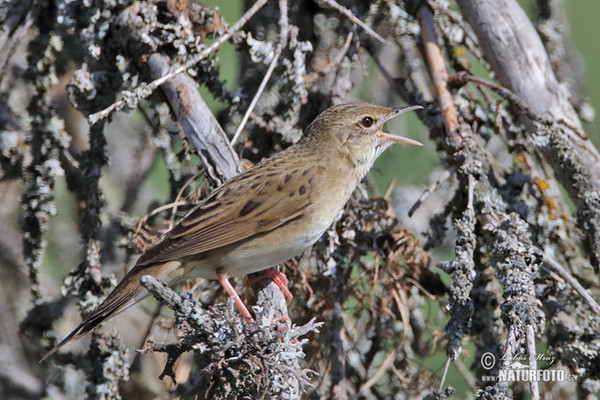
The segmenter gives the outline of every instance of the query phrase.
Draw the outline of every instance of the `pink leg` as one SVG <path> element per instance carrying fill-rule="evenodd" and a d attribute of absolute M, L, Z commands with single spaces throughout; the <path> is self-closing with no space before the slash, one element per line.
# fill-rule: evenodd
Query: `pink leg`
<path fill-rule="evenodd" d="M 285 275 L 275 267 L 267 269 L 263 271 L 256 277 L 248 280 L 246 284 L 248 285 L 252 285 L 255 283 L 265 279 L 270 279 L 280 288 L 288 302 L 292 300 L 293 296 L 287 286 L 288 286 L 289 281 Z"/>
<path fill-rule="evenodd" d="M 253 322 L 254 320 L 247 308 L 231 284 L 228 279 L 226 275 L 222 274 L 217 275 L 219 281 L 229 295 L 233 298 L 236 305 L 240 312 L 246 320 L 248 322 Z"/>

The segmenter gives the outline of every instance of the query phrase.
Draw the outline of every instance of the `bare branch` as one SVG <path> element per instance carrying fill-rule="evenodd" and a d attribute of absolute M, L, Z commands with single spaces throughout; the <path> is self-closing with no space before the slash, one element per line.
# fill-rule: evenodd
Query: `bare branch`
<path fill-rule="evenodd" d="M 430 74 L 437 92 L 440 106 L 444 120 L 447 135 L 457 142 L 461 142 L 458 118 L 452 97 L 448 89 L 448 75 L 445 61 L 438 43 L 433 17 L 433 13 L 429 6 L 424 5 L 419 8 L 417 15 L 419 20 L 421 29 L 421 34 L 427 58 Z"/>
<path fill-rule="evenodd" d="M 280 29 L 280 38 L 271 62 L 264 77 L 259 86 L 255 95 L 252 100 L 237 129 L 231 141 L 231 145 L 233 146 L 239 137 L 245 126 L 248 120 L 268 82 L 278 62 L 280 56 L 287 43 L 289 33 L 288 12 L 288 7 L 287 0 L 279 0 L 280 12 L 280 19 L 279 23 Z"/>
<path fill-rule="evenodd" d="M 179 74 L 162 87 L 172 110 L 188 140 L 196 150 L 206 167 L 207 171 L 213 182 L 219 184 L 231 178 L 242 171 L 239 158 L 229 143 L 227 136 L 199 93 L 195 82 L 188 74 Z M 170 62 L 166 57 L 158 54 L 153 54 L 148 59 L 148 66 L 153 76 L 158 76 L 168 70 Z"/>
<path fill-rule="evenodd" d="M 388 42 L 353 14 L 350 10 L 334 1 L 335 0 L 319 0 L 321 1 L 342 14 L 351 21 L 355 24 L 362 28 L 367 34 L 383 44 L 387 44 Z"/>
<path fill-rule="evenodd" d="M 569 272 L 560 265 L 551 254 L 552 250 L 547 248 L 544 254 L 544 259 L 545 265 L 555 272 L 571 286 L 585 301 L 596 314 L 600 317 L 600 306 L 598 303 L 584 287 L 578 282 L 576 278 L 572 276 Z"/>

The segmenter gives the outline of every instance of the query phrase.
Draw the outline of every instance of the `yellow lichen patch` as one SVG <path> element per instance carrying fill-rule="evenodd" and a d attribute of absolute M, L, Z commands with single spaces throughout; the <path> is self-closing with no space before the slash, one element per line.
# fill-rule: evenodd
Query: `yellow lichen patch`
<path fill-rule="evenodd" d="M 539 178 L 537 178 L 536 180 L 535 178 L 535 183 L 541 191 L 543 191 L 549 188 L 549 186 L 548 182 L 543 179 Z"/>
<path fill-rule="evenodd" d="M 455 57 L 464 57 L 466 53 L 466 51 L 464 47 L 460 46 L 457 46 L 453 48 L 453 52 Z"/>
<path fill-rule="evenodd" d="M 554 211 L 558 210 L 558 207 L 555 201 L 551 198 L 546 198 L 545 200 L 545 204 L 548 210 L 548 215 L 551 220 L 555 220 L 556 218 Z"/>

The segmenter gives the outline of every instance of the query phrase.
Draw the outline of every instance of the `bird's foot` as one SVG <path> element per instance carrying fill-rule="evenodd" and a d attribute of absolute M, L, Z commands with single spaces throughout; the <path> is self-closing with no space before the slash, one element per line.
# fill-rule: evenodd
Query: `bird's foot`
<path fill-rule="evenodd" d="M 246 285 L 251 286 L 260 281 L 267 279 L 271 279 L 281 290 L 286 298 L 287 302 L 291 302 L 293 296 L 288 287 L 289 281 L 285 275 L 276 267 L 272 267 L 260 272 L 257 276 L 248 279 Z"/>
<path fill-rule="evenodd" d="M 247 322 L 249 323 L 254 321 L 253 317 L 229 281 L 226 275 L 219 274 L 217 278 L 226 291 L 233 299 L 238 309 Z"/>

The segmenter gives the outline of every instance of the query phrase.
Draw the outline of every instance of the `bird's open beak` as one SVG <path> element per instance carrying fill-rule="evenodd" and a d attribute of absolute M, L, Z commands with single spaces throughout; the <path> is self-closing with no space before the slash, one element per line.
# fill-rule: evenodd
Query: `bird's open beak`
<path fill-rule="evenodd" d="M 407 138 L 380 131 L 378 134 L 379 135 L 380 143 L 398 143 L 400 142 L 419 146 L 423 146 L 423 144 L 417 141 Z M 407 112 L 422 109 L 422 107 L 417 105 L 418 106 L 410 106 L 406 107 L 394 108 L 393 111 L 384 122 L 385 123 L 391 119 Z"/>

